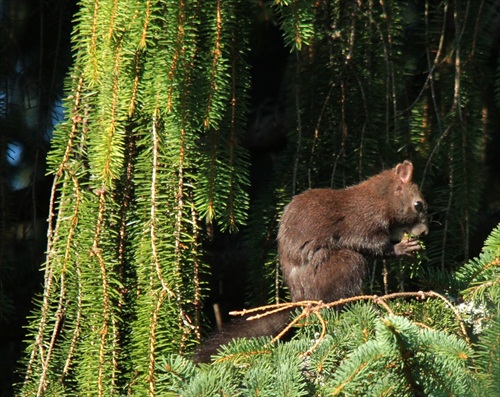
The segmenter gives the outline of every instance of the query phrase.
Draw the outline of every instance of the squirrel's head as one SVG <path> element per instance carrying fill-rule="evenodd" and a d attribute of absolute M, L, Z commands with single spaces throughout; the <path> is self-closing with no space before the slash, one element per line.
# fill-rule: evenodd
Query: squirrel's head
<path fill-rule="evenodd" d="M 394 177 L 394 193 L 395 195 L 393 203 L 393 220 L 390 231 L 391 237 L 394 241 L 400 241 L 406 235 L 417 237 L 427 235 L 429 230 L 428 223 L 427 208 L 427 204 L 421 193 L 419 188 L 416 184 L 412 182 L 413 172 L 413 166 L 410 161 L 406 160 L 399 164 L 391 170 Z"/>

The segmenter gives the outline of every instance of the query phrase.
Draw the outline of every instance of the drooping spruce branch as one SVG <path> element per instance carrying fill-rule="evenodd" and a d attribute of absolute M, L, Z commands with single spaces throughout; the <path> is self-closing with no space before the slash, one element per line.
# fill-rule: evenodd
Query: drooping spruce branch
<path fill-rule="evenodd" d="M 187 352 L 200 336 L 201 278 L 206 269 L 202 256 L 203 219 L 209 206 L 213 209 L 213 221 L 232 231 L 245 222 L 247 209 L 248 162 L 245 150 L 240 147 L 240 137 L 244 127 L 248 86 L 248 67 L 245 62 L 248 30 L 237 35 L 236 31 L 248 17 L 243 1 L 221 1 L 216 5 L 197 2 L 145 2 L 81 0 L 73 36 L 75 60 L 67 88 L 66 119 L 55 131 L 49 165 L 54 176 L 44 293 L 30 325 L 30 353 L 26 360 L 26 375 L 20 391 L 26 395 L 109 395 L 120 393 L 156 394 L 157 356 L 159 351 Z M 209 154 L 204 143 L 216 136 L 219 144 Z M 206 166 L 208 158 L 215 159 L 212 170 Z M 211 185 L 212 195 L 201 193 Z"/>

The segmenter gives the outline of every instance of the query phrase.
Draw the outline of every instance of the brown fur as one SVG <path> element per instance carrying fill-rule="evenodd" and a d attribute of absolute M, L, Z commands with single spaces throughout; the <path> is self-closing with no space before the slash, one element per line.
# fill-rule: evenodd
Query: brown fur
<path fill-rule="evenodd" d="M 293 301 L 318 300 L 329 302 L 359 294 L 366 276 L 366 257 L 371 256 L 390 256 L 409 255 L 421 248 L 415 238 L 404 238 L 405 234 L 419 236 L 428 233 L 426 205 L 417 186 L 412 182 L 413 166 L 406 160 L 394 168 L 383 172 L 355 186 L 343 190 L 323 189 L 312 189 L 296 196 L 284 210 L 278 234 L 278 249 L 280 264 Z M 233 320 L 221 331 L 205 342 L 196 352 L 195 361 L 207 363 L 220 346 L 235 338 L 276 335 L 287 326 L 291 309 L 252 321 L 241 319 Z"/>
<path fill-rule="evenodd" d="M 220 346 L 224 345 L 237 338 L 244 338 L 268 336 L 276 336 L 286 327 L 290 320 L 291 308 L 262 318 L 249 321 L 247 320 L 248 316 L 234 319 L 224 325 L 222 329 L 204 341 L 196 351 L 194 356 L 194 360 L 199 363 L 206 362 L 210 362 L 212 356 L 219 350 Z"/>
<path fill-rule="evenodd" d="M 408 160 L 391 169 L 384 171 L 355 186 L 340 190 L 328 189 L 314 189 L 306 191 L 293 198 L 284 211 L 278 234 L 278 252 L 281 267 L 293 301 L 308 300 L 321 300 L 328 302 L 360 294 L 365 277 L 367 257 L 384 257 L 410 255 L 421 247 L 415 238 L 405 239 L 403 235 L 419 236 L 428 233 L 426 204 L 416 184 L 412 182 L 413 166 Z"/>

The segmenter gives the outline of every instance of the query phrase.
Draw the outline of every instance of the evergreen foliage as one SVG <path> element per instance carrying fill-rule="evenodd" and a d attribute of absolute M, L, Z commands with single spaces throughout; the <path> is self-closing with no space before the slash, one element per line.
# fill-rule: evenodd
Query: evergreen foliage
<path fill-rule="evenodd" d="M 48 250 L 45 268 L 45 288 L 37 314 L 30 325 L 30 344 L 22 393 L 28 395 L 111 395 L 121 393 L 155 394 L 155 359 L 157 352 L 185 352 L 198 339 L 202 290 L 201 277 L 203 270 L 200 224 L 217 222 L 221 228 L 235 230 L 246 221 L 248 205 L 248 157 L 238 141 L 244 127 L 248 73 L 243 56 L 247 50 L 247 28 L 241 1 L 175 3 L 171 2 L 80 1 L 73 38 L 75 61 L 67 84 L 66 121 L 57 127 L 48 163 L 55 179 L 52 195 Z"/>
<path fill-rule="evenodd" d="M 469 261 L 469 242 L 480 203 L 483 182 L 479 176 L 486 134 L 480 91 L 485 83 L 495 87 L 498 100 L 498 73 L 480 74 L 491 54 L 491 20 L 493 1 L 327 1 L 289 0 L 250 2 L 242 0 L 188 1 L 80 0 L 73 37 L 74 63 L 66 82 L 65 119 L 55 130 L 48 165 L 53 178 L 43 290 L 29 323 L 20 396 L 181 395 L 185 396 L 428 395 L 477 396 L 500 391 L 495 378 L 499 370 L 499 264 L 500 228 L 494 230 L 479 257 Z M 331 309 L 335 304 L 306 305 L 296 325 L 300 329 L 289 343 L 266 339 L 236 340 L 221 349 L 213 364 L 196 366 L 187 358 L 201 338 L 202 302 L 207 292 L 202 277 L 210 272 L 205 253 L 210 232 L 241 233 L 250 257 L 247 300 L 253 304 L 279 301 L 284 297 L 273 243 L 281 211 L 292 195 L 311 187 L 343 188 L 405 158 L 413 160 L 433 217 L 426 253 L 417 264 L 401 260 L 372 264 L 368 293 L 401 292 L 379 298 L 367 294 L 340 314 Z M 283 109 L 288 146 L 277 154 L 265 186 L 250 202 L 250 155 L 241 143 L 249 115 L 250 68 L 247 62 L 251 35 L 258 13 L 270 14 L 291 53 L 284 78 Z M 460 300 L 486 311 L 474 316 L 451 302 Z M 405 293 L 419 284 L 439 292 Z M 471 325 L 478 317 L 484 327 L 474 334 Z"/>
<path fill-rule="evenodd" d="M 282 296 L 272 240 L 266 240 L 266 236 L 274 236 L 282 209 L 294 194 L 313 187 L 342 188 L 356 183 L 405 158 L 410 158 L 416 166 L 416 180 L 420 181 L 431 212 L 431 234 L 426 240 L 425 256 L 419 263 L 402 260 L 373 264 L 369 286 L 374 293 L 385 293 L 394 289 L 403 290 L 417 284 L 440 290 L 438 280 L 428 276 L 438 270 L 441 275 L 456 268 L 470 257 L 470 239 L 477 222 L 483 189 L 481 153 L 485 150 L 487 127 L 482 99 L 478 92 L 492 83 L 487 64 L 492 52 L 491 36 L 486 33 L 492 29 L 493 1 L 470 3 L 389 1 L 381 5 L 370 2 L 320 2 L 311 17 L 310 3 L 279 1 L 277 21 L 292 51 L 285 83 L 286 92 L 284 117 L 289 140 L 274 168 L 276 177 L 251 208 L 252 221 L 247 233 L 249 250 L 255 260 L 251 266 L 255 282 L 250 289 L 261 301 L 252 303 L 264 303 L 262 290 L 267 291 L 267 300 Z M 297 48 L 303 37 L 307 37 L 308 46 Z M 391 275 L 388 281 L 382 277 L 381 271 Z M 261 287 L 263 279 L 267 281 L 268 288 Z M 256 253 L 254 247 L 262 247 Z"/>
<path fill-rule="evenodd" d="M 500 248 L 500 224 L 491 234 L 480 257 L 472 260 L 460 268 L 454 276 L 464 281 L 464 297 L 475 305 L 487 295 L 490 299 L 487 313 L 483 313 L 484 327 L 476 337 L 476 342 L 472 343 L 469 337 L 473 331 L 472 325 L 465 328 L 460 308 L 441 296 L 421 293 L 421 301 L 400 301 L 404 294 L 381 297 L 363 297 L 348 299 L 353 301 L 371 298 L 373 303 L 356 302 L 340 313 L 331 309 L 332 305 L 304 303 L 304 309 L 310 313 L 300 324 L 298 332 L 290 342 L 274 342 L 266 338 L 233 340 L 230 344 L 222 347 L 210 365 L 205 364 L 195 367 L 188 359 L 175 355 L 162 358 L 160 377 L 163 389 L 176 395 L 205 396 L 225 394 L 240 396 L 310 395 L 375 396 L 387 395 L 396 396 L 473 396 L 494 395 L 499 389 L 498 377 L 500 373 L 499 322 L 500 311 L 498 289 Z M 478 273 L 487 267 L 488 273 L 483 275 L 481 283 L 477 283 Z M 476 275 L 465 282 L 464 273 Z"/>

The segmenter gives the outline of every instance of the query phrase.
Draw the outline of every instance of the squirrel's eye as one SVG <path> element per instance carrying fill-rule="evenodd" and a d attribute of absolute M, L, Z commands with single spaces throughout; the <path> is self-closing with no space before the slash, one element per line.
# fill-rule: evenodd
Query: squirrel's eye
<path fill-rule="evenodd" d="M 420 201 L 415 201 L 413 204 L 415 209 L 416 209 L 417 212 L 421 212 L 423 210 L 424 206 L 422 202 Z"/>

